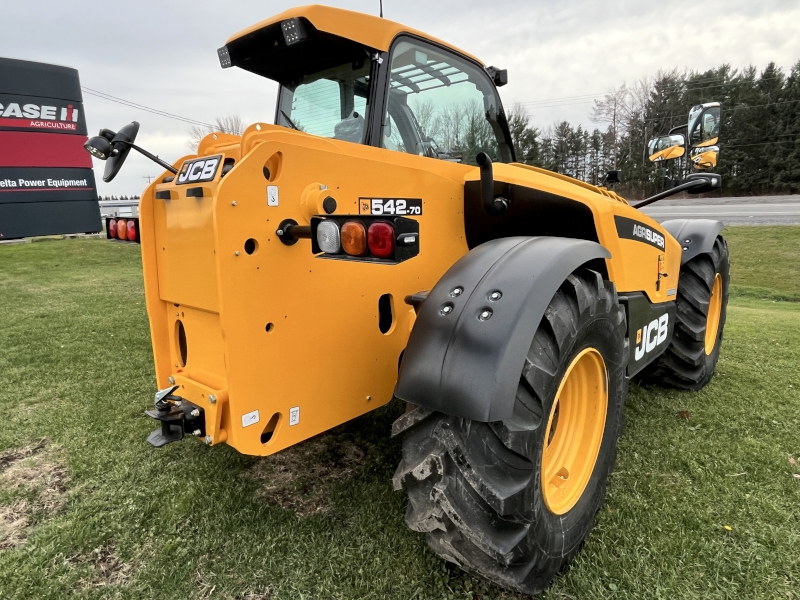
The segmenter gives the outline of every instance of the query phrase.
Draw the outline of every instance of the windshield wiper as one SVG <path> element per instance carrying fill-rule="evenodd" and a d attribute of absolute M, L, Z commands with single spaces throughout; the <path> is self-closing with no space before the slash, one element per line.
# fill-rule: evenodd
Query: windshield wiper
<path fill-rule="evenodd" d="M 280 108 L 280 112 L 286 121 L 290 126 L 292 128 L 299 131 L 299 129 L 293 122 L 287 114 L 281 109 Z"/>

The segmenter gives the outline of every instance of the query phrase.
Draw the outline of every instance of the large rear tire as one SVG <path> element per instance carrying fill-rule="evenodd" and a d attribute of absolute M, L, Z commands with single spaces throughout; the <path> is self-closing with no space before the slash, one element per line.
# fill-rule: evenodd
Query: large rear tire
<path fill-rule="evenodd" d="M 520 378 L 513 416 L 503 422 L 481 423 L 418 408 L 404 415 L 393 425 L 393 434 L 403 434 L 403 457 L 394 477 L 394 489 L 406 488 L 409 500 L 405 520 L 410 529 L 426 533 L 427 543 L 436 554 L 466 570 L 505 587 L 528 594 L 540 593 L 577 553 L 588 536 L 605 495 L 607 479 L 615 462 L 617 440 L 621 431 L 627 384 L 625 376 L 627 357 L 625 317 L 613 284 L 594 271 L 582 269 L 569 277 L 554 296 L 534 337 Z"/>
<path fill-rule="evenodd" d="M 696 391 L 707 385 L 713 376 L 719 356 L 726 316 L 729 291 L 730 265 L 728 249 L 724 238 L 718 235 L 710 252 L 699 255 L 682 265 L 679 278 L 676 305 L 676 324 L 673 337 L 665 352 L 642 372 L 639 378 L 644 383 L 654 383 L 663 386 Z"/>

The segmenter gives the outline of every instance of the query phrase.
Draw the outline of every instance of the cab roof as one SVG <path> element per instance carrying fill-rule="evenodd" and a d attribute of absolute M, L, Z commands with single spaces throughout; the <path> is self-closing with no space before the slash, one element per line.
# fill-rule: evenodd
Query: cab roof
<path fill-rule="evenodd" d="M 319 31 L 345 38 L 376 50 L 384 52 L 388 51 L 393 39 L 399 34 L 408 33 L 433 42 L 467 57 L 485 67 L 483 62 L 476 57 L 448 43 L 422 32 L 390 20 L 349 10 L 320 5 L 308 5 L 293 8 L 256 24 L 233 35 L 227 40 L 226 45 L 267 27 L 292 18 L 305 18 Z"/>

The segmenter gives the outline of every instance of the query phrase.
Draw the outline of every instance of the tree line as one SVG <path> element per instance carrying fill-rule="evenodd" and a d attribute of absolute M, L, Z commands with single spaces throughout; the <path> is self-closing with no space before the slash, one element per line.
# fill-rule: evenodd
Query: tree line
<path fill-rule="evenodd" d="M 641 198 L 662 190 L 662 168 L 648 162 L 647 141 L 687 122 L 689 109 L 698 104 L 717 101 L 722 103 L 722 121 L 719 162 L 715 171 L 722 175 L 725 193 L 746 194 L 800 193 L 800 60 L 786 74 L 772 62 L 760 73 L 753 65 L 740 71 L 727 64 L 704 72 L 669 70 L 610 90 L 603 99 L 595 102 L 589 117 L 598 126 L 591 131 L 564 121 L 542 128 L 532 125 L 530 117 L 519 104 L 508 112 L 508 120 L 519 161 L 569 175 L 594 184 L 601 184 L 608 170 L 621 170 L 622 184 L 616 189 L 626 197 Z M 667 167 L 666 175 L 679 178 L 687 163 L 685 156 Z"/>

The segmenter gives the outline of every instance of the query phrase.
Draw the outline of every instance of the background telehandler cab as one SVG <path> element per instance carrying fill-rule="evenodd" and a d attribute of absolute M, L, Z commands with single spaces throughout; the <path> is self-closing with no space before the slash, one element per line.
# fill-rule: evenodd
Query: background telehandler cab
<path fill-rule="evenodd" d="M 502 586 L 527 593 L 539 593 L 578 552 L 591 529 L 613 467 L 629 380 L 634 377 L 684 389 L 700 389 L 711 380 L 719 354 L 728 300 L 729 254 L 718 221 L 672 221 L 660 225 L 610 190 L 517 162 L 498 90 L 508 75 L 447 43 L 388 20 L 329 7 L 309 6 L 286 11 L 236 34 L 217 52 L 222 68 L 240 68 L 279 82 L 275 124 L 254 123 L 239 136 L 216 132 L 202 139 L 196 154 L 176 159 L 142 194 L 139 221 L 145 292 L 159 390 L 151 416 L 161 423 L 149 438 L 155 447 L 190 435 L 212 446 L 227 444 L 250 455 L 270 455 L 399 398 L 408 405 L 391 432 L 402 439 L 402 458 L 392 483 L 409 494 L 405 520 L 439 556 Z M 115 133 L 106 130 L 86 144 L 95 156 L 109 160 L 105 181 L 113 178 L 135 141 L 137 124 Z M 695 174 L 682 185 L 694 190 L 720 187 L 720 177 Z"/>

